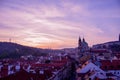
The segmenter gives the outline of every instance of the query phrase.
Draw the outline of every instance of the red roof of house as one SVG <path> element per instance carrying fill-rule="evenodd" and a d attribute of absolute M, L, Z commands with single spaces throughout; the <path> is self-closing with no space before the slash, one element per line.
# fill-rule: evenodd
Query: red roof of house
<path fill-rule="evenodd" d="M 117 54 L 116 56 L 119 60 L 120 58 L 120 54 Z"/>
<path fill-rule="evenodd" d="M 22 70 L 14 74 L 8 76 L 0 79 L 1 80 L 32 80 L 30 79 L 35 80 L 44 80 L 48 77 L 49 79 L 50 75 L 49 77 L 47 73 L 47 77 L 45 74 L 39 74 L 29 73 L 24 70 Z"/>
<path fill-rule="evenodd" d="M 109 53 L 109 51 L 105 49 L 93 49 L 89 51 L 92 51 L 90 52 L 97 53 Z"/>
<path fill-rule="evenodd" d="M 103 70 L 120 70 L 120 60 L 111 60 L 113 61 L 107 60 L 102 60 L 101 63 L 102 64 L 101 67 Z"/>

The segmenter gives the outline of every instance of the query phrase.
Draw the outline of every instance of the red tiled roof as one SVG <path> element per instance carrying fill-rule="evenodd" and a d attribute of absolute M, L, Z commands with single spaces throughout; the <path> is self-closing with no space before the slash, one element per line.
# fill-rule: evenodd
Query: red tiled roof
<path fill-rule="evenodd" d="M 120 60 L 111 60 L 113 61 L 107 60 L 102 60 L 101 63 L 102 64 L 101 67 L 103 70 L 120 70 Z"/>
<path fill-rule="evenodd" d="M 43 68 L 47 67 L 45 68 L 49 67 L 53 67 L 58 69 L 64 66 L 66 64 L 62 63 L 51 63 L 49 64 L 32 64 L 32 66 L 31 64 L 32 68 L 40 67 L 38 68 L 42 67 L 40 68 L 44 67 Z"/>
<path fill-rule="evenodd" d="M 29 73 L 24 70 L 22 70 L 14 74 L 8 76 L 0 79 L 1 80 L 32 80 L 30 79 L 37 80 L 45 80 L 46 76 L 46 75 L 37 74 Z"/>
<path fill-rule="evenodd" d="M 120 54 L 117 54 L 116 56 L 119 60 L 120 58 Z"/>
<path fill-rule="evenodd" d="M 92 51 L 90 52 L 99 53 L 108 53 L 109 51 L 105 49 L 93 49 L 89 51 Z"/>

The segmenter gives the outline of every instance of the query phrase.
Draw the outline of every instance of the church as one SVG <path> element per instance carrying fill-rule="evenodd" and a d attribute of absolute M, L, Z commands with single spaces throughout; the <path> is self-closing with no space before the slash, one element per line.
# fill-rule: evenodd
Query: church
<path fill-rule="evenodd" d="M 78 45 L 78 53 L 83 53 L 89 50 L 88 44 L 85 40 L 84 37 L 82 40 L 79 36 Z"/>

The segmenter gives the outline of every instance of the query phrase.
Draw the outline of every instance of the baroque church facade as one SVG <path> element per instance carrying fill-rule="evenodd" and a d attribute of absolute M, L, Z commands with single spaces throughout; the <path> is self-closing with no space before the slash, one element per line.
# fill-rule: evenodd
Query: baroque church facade
<path fill-rule="evenodd" d="M 84 37 L 82 40 L 79 36 L 78 45 L 78 54 L 84 53 L 89 50 L 88 44 L 85 40 Z"/>

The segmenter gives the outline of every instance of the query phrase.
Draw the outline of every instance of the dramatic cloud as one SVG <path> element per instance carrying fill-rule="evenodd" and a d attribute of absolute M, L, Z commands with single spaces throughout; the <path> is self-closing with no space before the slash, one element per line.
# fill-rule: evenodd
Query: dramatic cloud
<path fill-rule="evenodd" d="M 78 36 L 85 37 L 86 41 L 91 45 L 98 43 L 106 42 L 107 41 L 114 40 L 118 37 L 115 37 L 119 34 L 120 26 L 119 28 L 120 22 L 119 24 L 120 18 L 120 2 L 117 0 L 107 0 L 103 1 L 99 0 L 91 0 L 93 1 L 85 0 L 86 1 L 80 0 L 53 0 L 49 1 L 50 0 L 1 0 L 0 3 L 0 33 L 1 31 L 0 37 L 0 41 L 8 41 L 10 37 L 13 41 L 22 44 L 30 46 L 46 48 L 58 48 L 71 47 L 75 47 L 77 46 Z"/>

